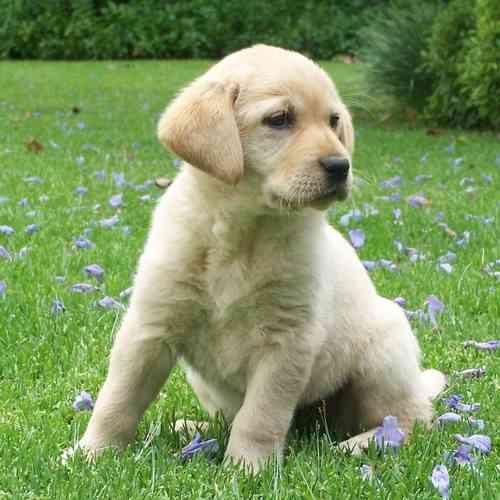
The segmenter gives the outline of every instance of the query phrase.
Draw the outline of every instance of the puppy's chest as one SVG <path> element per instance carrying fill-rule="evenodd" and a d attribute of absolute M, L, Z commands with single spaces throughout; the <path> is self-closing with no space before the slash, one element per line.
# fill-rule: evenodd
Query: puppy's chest
<path fill-rule="evenodd" d="M 183 355 L 188 364 L 202 375 L 204 379 L 216 384 L 229 384 L 235 389 L 244 390 L 247 369 L 252 357 L 257 355 L 269 345 L 277 341 L 277 336 L 282 337 L 287 335 L 287 329 L 307 322 L 309 298 L 304 288 L 308 278 L 280 257 L 277 261 L 265 252 L 270 249 L 264 246 L 260 249 L 252 249 L 251 253 L 234 255 L 219 248 L 207 256 L 206 264 L 199 278 L 203 284 L 203 304 L 205 323 L 192 335 Z"/>

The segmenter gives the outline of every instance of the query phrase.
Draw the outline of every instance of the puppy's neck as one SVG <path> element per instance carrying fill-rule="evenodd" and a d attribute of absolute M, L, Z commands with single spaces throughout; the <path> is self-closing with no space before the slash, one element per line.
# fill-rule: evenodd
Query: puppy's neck
<path fill-rule="evenodd" d="M 310 208 L 306 208 L 299 210 L 282 210 L 267 206 L 261 190 L 261 180 L 257 174 L 247 173 L 237 186 L 229 186 L 189 165 L 185 165 L 178 179 L 189 192 L 190 201 L 197 214 L 203 214 L 203 220 L 211 228 L 211 232 L 218 244 L 230 247 L 236 252 L 243 247 L 251 246 L 256 240 L 269 242 L 286 240 L 297 243 L 301 240 L 314 240 L 314 235 L 325 216 L 323 212 Z"/>

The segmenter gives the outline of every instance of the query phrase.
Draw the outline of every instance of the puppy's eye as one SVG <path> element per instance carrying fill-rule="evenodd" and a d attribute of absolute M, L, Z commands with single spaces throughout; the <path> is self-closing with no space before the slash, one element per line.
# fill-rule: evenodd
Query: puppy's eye
<path fill-rule="evenodd" d="M 264 119 L 264 123 L 268 126 L 272 128 L 279 129 L 283 129 L 291 127 L 293 122 L 293 117 L 290 111 L 278 111 L 268 116 Z"/>
<path fill-rule="evenodd" d="M 330 124 L 331 128 L 335 130 L 337 128 L 339 121 L 340 117 L 339 114 L 335 113 L 334 113 L 330 115 Z"/>

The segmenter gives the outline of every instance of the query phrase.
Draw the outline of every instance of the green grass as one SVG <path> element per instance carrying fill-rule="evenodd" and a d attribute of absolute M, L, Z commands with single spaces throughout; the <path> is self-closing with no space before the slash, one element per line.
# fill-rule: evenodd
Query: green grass
<path fill-rule="evenodd" d="M 203 413 L 180 372 L 176 371 L 141 423 L 137 440 L 121 457 L 108 452 L 93 466 L 78 458 L 67 469 L 59 466 L 59 454 L 83 432 L 90 414 L 73 412 L 71 405 L 74 395 L 84 388 L 95 395 L 104 380 L 112 337 L 119 318 L 115 312 L 99 310 L 92 303 L 104 294 L 115 297 L 130 284 L 146 234 L 153 201 L 140 202 L 142 194 L 160 195 L 154 186 L 143 192 L 114 186 L 111 172 L 123 172 L 127 180 L 136 185 L 161 174 L 176 175 L 170 161 L 154 136 L 159 113 L 180 86 L 202 72 L 209 63 L 208 62 L 52 63 L 25 62 L 0 64 L 0 194 L 10 200 L 0 205 L 0 223 L 15 227 L 16 233 L 9 237 L 0 234 L 0 243 L 13 254 L 28 246 L 26 257 L 9 262 L 0 257 L 0 277 L 9 287 L 0 303 L 0 498 L 194 498 L 415 498 L 438 498 L 428 479 L 434 466 L 444 461 L 444 453 L 456 449 L 453 433 L 471 434 L 466 423 L 430 433 L 419 429 L 397 456 L 378 456 L 373 450 L 360 459 L 339 454 L 322 434 L 305 439 L 291 436 L 284 466 L 272 466 L 254 480 L 201 459 L 183 465 L 177 455 L 186 439 L 171 432 L 171 422 L 176 417 L 203 418 Z M 486 433 L 494 439 L 494 453 L 480 459 L 475 471 L 451 467 L 452 498 L 496 499 L 499 491 L 498 412 L 500 405 L 498 355 L 463 349 L 463 340 L 499 338 L 500 306 L 498 283 L 482 271 L 486 263 L 500 258 L 499 241 L 500 144 L 494 135 L 451 132 L 429 137 L 423 129 L 358 120 L 355 165 L 359 176 L 365 180 L 349 202 L 339 205 L 331 214 L 334 225 L 346 211 L 370 202 L 381 212 L 350 225 L 365 230 L 368 239 L 359 253 L 363 259 L 387 258 L 398 262 L 400 273 L 378 270 L 371 274 L 381 293 L 389 297 L 404 296 L 410 309 L 422 307 L 427 295 L 436 294 L 447 306 L 437 331 L 422 323 L 413 324 L 423 350 L 423 364 L 449 372 L 483 365 L 487 371 L 483 379 L 467 381 L 452 378 L 449 393 L 462 393 L 468 402 L 481 402 L 480 417 L 486 421 Z M 86 280 L 82 267 L 97 262 L 107 270 L 104 282 L 97 294 L 79 295 L 68 292 L 69 285 Z M 334 63 L 326 65 L 344 94 L 359 88 L 363 68 Z M 124 192 L 124 207 L 119 211 L 120 223 L 112 229 L 103 229 L 92 223 L 115 213 L 106 202 L 111 195 Z M 383 201 L 379 180 L 402 174 L 401 203 Z M 472 231 L 470 244 L 462 248 L 435 222 L 436 213 L 443 212 L 445 221 L 455 232 Z M 412 264 L 395 249 L 394 238 L 427 253 L 427 260 Z M 458 253 L 451 275 L 436 270 L 436 258 L 449 250 Z M 405 197 L 422 190 L 433 204 L 419 210 L 406 204 Z M 76 251 L 72 241 L 88 228 L 96 249 Z M 358 468 L 363 463 L 375 465 L 378 481 L 362 482 Z M 49 311 L 55 297 L 63 300 L 67 310 L 57 318 Z M 490 226 L 464 219 L 466 214 L 496 217 Z M 28 151 L 25 143 L 35 137 L 44 147 L 39 154 Z M 478 191 L 466 194 L 460 180 L 471 176 Z M 392 208 L 401 207 L 403 225 L 392 223 Z M 432 174 L 432 179 L 421 185 L 412 180 L 418 173 Z M 32 221 L 40 225 L 39 231 L 29 237 L 23 230 Z M 24 177 L 41 176 L 43 184 L 27 184 Z M 86 196 L 79 197 L 73 190 L 80 185 L 89 188 Z M 93 179 L 97 169 L 107 172 L 104 182 Z M 451 159 L 464 157 L 460 167 L 453 169 Z M 491 185 L 481 180 L 481 173 L 494 176 Z M 437 401 L 436 411 L 442 413 L 445 405 Z M 17 205 L 26 196 L 29 206 Z M 73 115 L 72 107 L 78 106 L 82 112 Z M 429 155 L 426 163 L 419 161 L 424 153 Z M 456 148 L 452 154 L 446 149 L 451 143 Z M 124 234 L 123 226 L 130 226 L 130 235 Z M 55 276 L 64 276 L 64 283 L 56 282 Z M 226 432 L 213 429 L 224 440 Z"/>

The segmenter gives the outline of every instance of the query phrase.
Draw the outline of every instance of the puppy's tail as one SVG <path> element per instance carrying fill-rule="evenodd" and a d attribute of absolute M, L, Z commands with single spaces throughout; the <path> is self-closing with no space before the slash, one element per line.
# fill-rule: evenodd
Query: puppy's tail
<path fill-rule="evenodd" d="M 429 369 L 421 372 L 420 377 L 421 383 L 423 387 L 423 392 L 427 394 L 428 398 L 432 400 L 436 398 L 443 390 L 447 384 L 447 377 L 441 372 L 437 370 L 433 369 Z"/>

